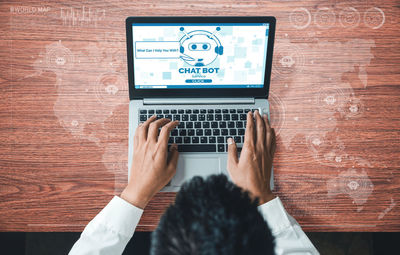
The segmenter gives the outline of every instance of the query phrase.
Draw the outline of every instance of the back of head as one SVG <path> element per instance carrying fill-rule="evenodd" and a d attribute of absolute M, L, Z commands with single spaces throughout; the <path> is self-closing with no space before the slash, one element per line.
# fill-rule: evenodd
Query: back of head
<path fill-rule="evenodd" d="M 176 197 L 175 203 L 168 208 L 162 217 L 158 226 L 152 236 L 151 255 L 185 255 L 189 254 L 204 255 L 264 254 L 274 254 L 274 240 L 267 224 L 257 209 L 258 201 L 252 201 L 249 194 L 227 180 L 226 175 L 212 175 L 205 180 L 200 177 L 195 177 L 189 182 L 184 184 Z"/>

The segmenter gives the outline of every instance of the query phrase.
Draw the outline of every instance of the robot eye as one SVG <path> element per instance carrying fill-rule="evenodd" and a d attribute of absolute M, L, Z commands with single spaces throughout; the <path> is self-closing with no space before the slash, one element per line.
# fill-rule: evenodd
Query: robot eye
<path fill-rule="evenodd" d="M 196 42 L 192 43 L 189 43 L 188 45 L 188 49 L 191 51 L 209 51 L 211 49 L 211 45 L 209 43 L 203 42 Z"/>

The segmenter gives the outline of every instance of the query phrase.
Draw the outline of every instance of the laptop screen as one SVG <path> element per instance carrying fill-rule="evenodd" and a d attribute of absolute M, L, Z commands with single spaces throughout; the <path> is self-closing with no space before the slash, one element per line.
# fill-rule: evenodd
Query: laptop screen
<path fill-rule="evenodd" d="M 265 75 L 269 27 L 269 23 L 184 23 L 180 24 L 174 23 L 134 23 L 132 27 L 134 82 L 136 89 L 174 89 L 229 88 L 263 88 Z"/>

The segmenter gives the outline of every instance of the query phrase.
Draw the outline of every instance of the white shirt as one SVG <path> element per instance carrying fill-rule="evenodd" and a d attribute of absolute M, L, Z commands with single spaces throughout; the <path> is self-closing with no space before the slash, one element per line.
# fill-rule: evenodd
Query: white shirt
<path fill-rule="evenodd" d="M 131 238 L 141 217 L 143 210 L 132 205 L 119 197 L 115 196 L 109 203 L 86 227 L 82 233 L 80 239 L 75 243 L 70 252 L 69 255 L 80 254 L 92 254 L 103 255 L 122 254 L 125 247 Z M 308 238 L 294 218 L 289 215 L 284 208 L 278 197 L 258 207 L 259 210 L 268 224 L 275 238 L 275 252 L 277 255 L 284 254 L 319 254 L 319 253 Z"/>

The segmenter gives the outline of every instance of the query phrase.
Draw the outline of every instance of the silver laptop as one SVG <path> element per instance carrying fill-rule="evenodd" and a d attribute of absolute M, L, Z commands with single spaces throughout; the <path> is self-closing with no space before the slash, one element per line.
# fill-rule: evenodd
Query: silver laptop
<path fill-rule="evenodd" d="M 229 175 L 227 171 L 227 138 L 232 137 L 241 149 L 244 139 L 247 112 L 256 110 L 269 115 L 269 106 L 268 99 L 275 28 L 275 17 L 129 17 L 126 21 L 128 60 L 129 92 L 130 99 L 129 112 L 129 172 L 132 162 L 134 133 L 139 123 L 145 121 L 154 114 L 159 118 L 167 118 L 180 121 L 179 126 L 170 133 L 169 144 L 176 143 L 180 152 L 176 175 L 162 191 L 178 191 L 182 184 L 194 176 L 205 176 L 221 173 Z M 273 187 L 273 178 L 271 178 L 271 187 Z"/>

